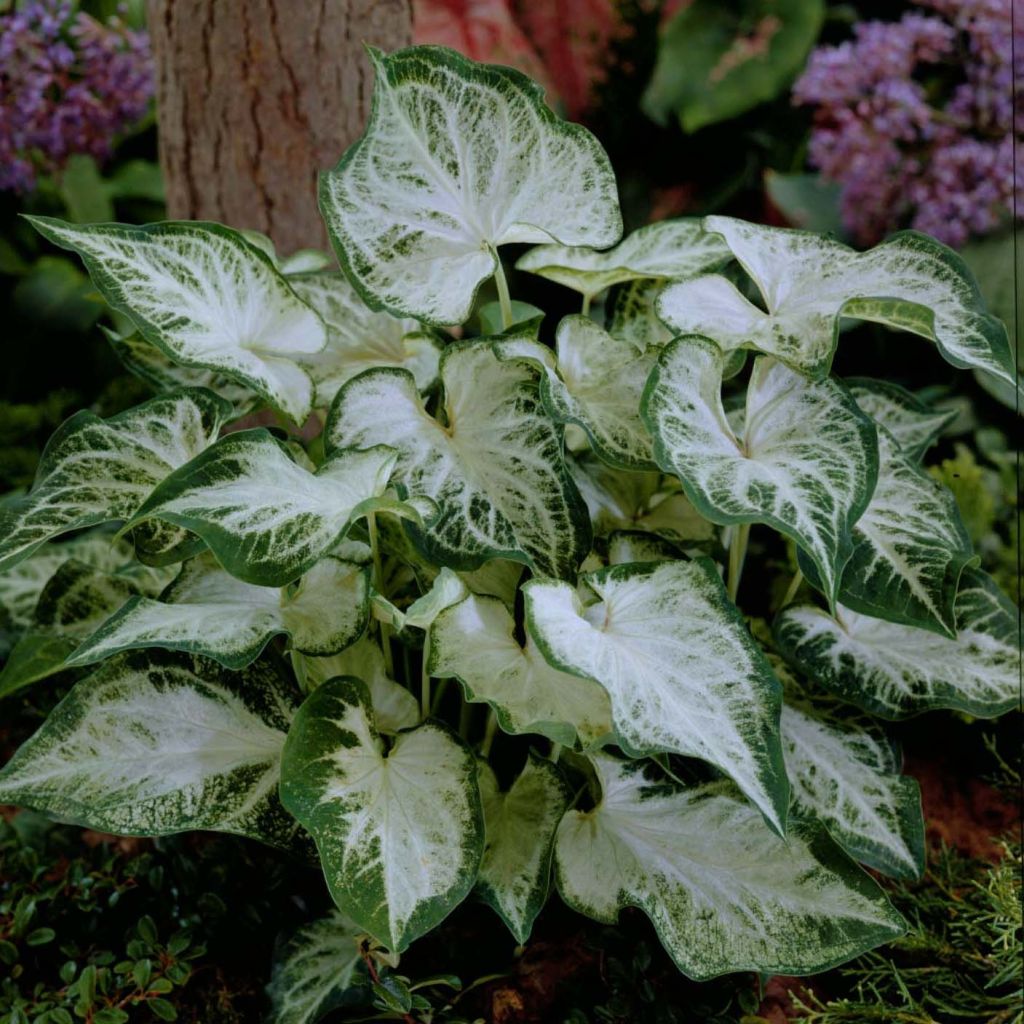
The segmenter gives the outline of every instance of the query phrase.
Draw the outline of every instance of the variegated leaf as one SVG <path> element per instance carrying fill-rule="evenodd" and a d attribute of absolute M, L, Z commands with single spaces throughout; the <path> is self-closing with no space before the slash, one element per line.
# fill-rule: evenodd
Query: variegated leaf
<path fill-rule="evenodd" d="M 792 787 L 793 809 L 798 815 L 819 819 L 848 854 L 871 867 L 898 878 L 919 878 L 925 862 L 924 827 L 919 786 L 914 779 L 900 774 L 900 764 L 886 736 L 867 719 L 830 713 L 818 703 L 786 701 L 783 706 L 781 728 L 787 768 Z"/>
<path fill-rule="evenodd" d="M 443 423 L 427 412 L 409 372 L 381 368 L 368 371 L 344 385 L 333 404 L 325 430 L 328 449 L 386 444 L 399 452 L 394 478 L 404 494 L 429 496 L 441 507 L 438 519 L 428 529 L 407 528 L 427 558 L 455 569 L 474 569 L 488 558 L 501 557 L 524 562 L 543 574 L 571 578 L 591 545 L 585 508 L 564 466 L 560 433 L 544 410 L 537 394 L 536 372 L 521 360 L 499 360 L 488 341 L 448 345 L 440 362 L 444 392 Z"/>
<path fill-rule="evenodd" d="M 869 504 L 852 529 L 853 549 L 842 575 L 838 596 L 841 603 L 864 614 L 953 635 L 956 597 L 961 571 L 974 560 L 971 543 L 952 494 L 900 450 L 884 428 L 878 430 L 879 467 L 877 485 Z M 816 569 L 800 559 L 806 576 L 817 585 Z"/>
<path fill-rule="evenodd" d="M 294 462 L 286 445 L 261 428 L 229 434 L 162 482 L 137 511 L 132 524 L 158 518 L 186 528 L 203 539 L 226 570 L 240 579 L 257 585 L 279 587 L 296 580 L 341 540 L 350 523 L 362 513 L 361 505 L 383 493 L 397 457 L 391 450 L 379 447 L 363 451 L 337 451 L 314 473 Z"/>
<path fill-rule="evenodd" d="M 611 709 L 607 695 L 597 683 L 551 667 L 529 635 L 522 647 L 514 636 L 515 622 L 507 607 L 497 598 L 472 595 L 441 613 L 432 625 L 428 666 L 431 677 L 458 677 L 468 701 L 485 701 L 494 709 L 501 729 L 512 734 L 537 733 L 569 747 L 579 741 L 586 748 L 612 737 Z"/>
<path fill-rule="evenodd" d="M 411 372 L 420 391 L 426 391 L 437 379 L 441 344 L 436 334 L 423 328 L 418 321 L 409 318 L 399 319 L 385 312 L 375 312 L 368 307 L 345 277 L 341 273 L 323 272 L 292 277 L 289 283 L 303 300 L 320 314 L 327 326 L 328 340 L 323 352 L 301 357 L 300 362 L 314 380 L 316 407 L 327 409 L 343 383 L 364 370 L 379 366 L 401 367 Z"/>
<path fill-rule="evenodd" d="M 767 974 L 813 974 L 899 936 L 906 926 L 877 885 L 842 853 L 819 825 L 793 821 L 785 841 L 774 834 L 753 808 L 721 784 L 678 790 L 645 782 L 640 765 L 602 756 L 593 758 L 603 793 L 594 810 L 567 812 L 557 832 L 555 856 L 557 887 L 567 905 L 600 921 L 614 924 L 624 906 L 638 906 L 651 920 L 666 950 L 685 974 L 699 981 L 734 971 L 757 971 Z"/>
<path fill-rule="evenodd" d="M 976 570 L 966 570 L 956 602 L 955 638 L 871 617 L 840 607 L 837 620 L 811 606 L 789 607 L 780 614 L 774 629 L 781 650 L 809 677 L 839 697 L 883 717 L 896 720 L 936 708 L 952 708 L 979 717 L 995 717 L 1013 709 L 1020 703 L 1020 658 L 1017 609 L 987 575 Z"/>
<path fill-rule="evenodd" d="M 935 410 L 898 385 L 888 381 L 865 378 L 850 378 L 845 381 L 860 408 L 888 431 L 906 456 L 913 461 L 920 461 L 942 431 L 958 415 L 955 409 Z"/>
<path fill-rule="evenodd" d="M 304 684 L 309 689 L 314 689 L 330 679 L 341 676 L 351 676 L 361 680 L 368 686 L 375 725 L 380 733 L 391 735 L 415 726 L 419 722 L 420 710 L 416 698 L 404 687 L 387 675 L 384 656 L 378 642 L 367 635 L 338 654 L 327 657 L 301 657 Z"/>
<path fill-rule="evenodd" d="M 582 580 L 599 598 L 586 607 L 572 588 L 563 583 L 532 580 L 524 585 L 527 628 L 553 667 L 598 681 L 610 695 L 614 726 L 623 745 L 634 753 L 673 752 L 704 759 L 731 776 L 781 834 L 784 830 L 789 794 L 778 730 L 782 689 L 726 592 L 713 563 L 704 560 L 619 565 L 585 575 Z"/>
<path fill-rule="evenodd" d="M 869 320 L 911 332 L 935 341 L 942 355 L 954 366 L 979 369 L 1012 383 L 1015 376 L 1005 326 L 989 314 L 973 277 L 960 256 L 930 237 L 914 232 L 900 232 L 862 254 L 827 236 L 811 232 L 769 227 L 714 215 L 704 220 L 706 230 L 719 233 L 760 290 L 765 310 L 751 303 L 722 275 L 705 275 L 668 286 L 658 299 L 658 314 L 675 331 L 709 336 L 725 350 L 746 347 L 768 353 L 802 371 L 817 376 L 827 374 L 837 341 L 840 316 Z"/>
<path fill-rule="evenodd" d="M 388 55 L 369 50 L 376 77 L 370 121 L 364 136 L 346 152 L 338 166 L 321 178 L 320 205 L 341 264 L 370 305 L 440 326 L 468 320 L 478 286 L 496 271 L 498 246 L 509 243 L 544 242 L 604 247 L 618 242 L 622 228 L 615 178 L 603 148 L 585 128 L 560 121 L 542 102 L 542 90 L 518 72 L 494 65 L 477 64 L 442 47 L 413 47 Z"/>
<path fill-rule="evenodd" d="M 442 567 L 426 592 L 416 599 L 403 611 L 380 594 L 373 592 L 374 616 L 391 625 L 398 633 L 409 627 L 426 631 L 442 611 L 466 597 L 469 592 L 466 584 L 459 575 L 446 567 Z"/>
<path fill-rule="evenodd" d="M 181 364 L 224 374 L 247 386 L 301 425 L 313 407 L 313 385 L 307 373 L 295 364 L 296 356 L 322 351 L 327 341 L 327 329 L 315 312 L 299 299 L 269 257 L 238 232 L 220 225 L 200 222 L 168 222 L 139 226 L 112 224 L 77 226 L 50 218 L 32 217 L 31 222 L 50 242 L 79 254 L 93 281 L 110 305 L 128 316 L 144 338 Z"/>
<path fill-rule="evenodd" d="M 640 417 L 640 404 L 645 384 L 657 358 L 657 350 L 641 354 L 630 344 L 613 337 L 586 316 L 568 316 L 561 321 L 556 332 L 557 369 L 548 366 L 541 380 L 541 396 L 548 411 L 559 422 L 576 424 L 583 428 L 597 454 L 611 465 L 626 469 L 654 469 L 651 437 Z"/>
<path fill-rule="evenodd" d="M 65 659 L 76 649 L 77 641 L 70 636 L 43 630 L 30 629 L 21 636 L 7 655 L 0 676 L 0 697 L 6 697 L 36 682 L 52 677 L 63 670 Z"/>
<path fill-rule="evenodd" d="M 249 388 L 211 370 L 186 366 L 177 363 L 160 348 L 145 339 L 138 332 L 122 335 L 100 326 L 119 359 L 126 369 L 148 383 L 158 394 L 175 390 L 184 386 L 206 388 L 231 404 L 234 416 L 240 417 L 249 414 L 262 403 L 263 399 Z"/>
<path fill-rule="evenodd" d="M 608 539 L 607 564 L 616 565 L 634 562 L 653 562 L 678 560 L 681 556 L 680 548 L 655 534 L 635 531 L 613 531 Z"/>
<path fill-rule="evenodd" d="M 129 652 L 109 661 L 76 685 L 52 712 L 38 732 L 21 747 L 0 774 L 0 802 L 25 806 L 95 829 L 126 835 L 156 836 L 197 829 L 231 832 L 288 847 L 297 829 L 276 799 L 281 753 L 294 707 L 294 695 L 269 668 L 256 665 L 239 674 L 229 673 L 215 663 L 173 652 Z"/>
<path fill-rule="evenodd" d="M 361 927 L 396 953 L 445 918 L 472 888 L 483 851 L 483 821 L 474 759 L 469 749 L 440 723 L 429 721 L 400 735 L 387 751 L 374 724 L 368 688 L 359 679 L 333 679 L 315 690 L 298 711 L 284 750 L 280 796 L 286 808 L 312 833 L 319 849 L 327 883 L 336 902 Z"/>
<path fill-rule="evenodd" d="M 724 353 L 709 339 L 690 337 L 677 339 L 663 350 L 644 396 L 643 415 L 655 439 L 655 457 L 664 470 L 678 474 L 691 501 L 702 515 L 719 524 L 764 522 L 790 537 L 806 551 L 818 569 L 826 595 L 834 601 L 840 573 L 852 550 L 850 529 L 867 506 L 875 485 L 878 460 L 874 427 L 842 386 L 832 380 L 812 381 L 768 357 L 757 360 L 748 385 L 742 437 L 738 437 L 728 420 L 720 398 Z"/>
<path fill-rule="evenodd" d="M 633 281 L 616 289 L 609 301 L 611 308 L 608 330 L 617 339 L 629 342 L 641 353 L 650 348 L 660 348 L 674 338 L 674 333 L 657 315 L 657 301 L 665 286 L 665 281 L 648 279 Z"/>
<path fill-rule="evenodd" d="M 649 224 L 634 231 L 612 249 L 597 252 L 592 248 L 545 244 L 530 250 L 517 261 L 515 269 L 528 271 L 572 289 L 591 299 L 614 285 L 634 280 L 684 278 L 716 269 L 731 259 L 731 253 L 721 236 L 704 231 L 699 218 L 682 218 Z"/>
<path fill-rule="evenodd" d="M 314 1024 L 330 1012 L 350 1003 L 360 995 L 364 996 L 370 980 L 361 969 L 362 961 L 360 944 L 365 934 L 348 916 L 336 909 L 323 917 L 304 926 L 291 936 L 275 960 L 267 992 L 271 1005 L 268 1024 Z"/>
<path fill-rule="evenodd" d="M 486 842 L 476 889 L 482 899 L 497 912 L 520 945 L 528 942 L 534 921 L 547 900 L 555 832 L 571 798 L 571 791 L 558 769 L 549 761 L 530 752 L 525 766 L 508 791 L 501 792 L 495 773 L 485 761 L 479 763 L 479 781 L 486 833 Z"/>
<path fill-rule="evenodd" d="M 7 569 L 32 553 L 44 542 L 69 531 L 106 522 L 130 519 L 154 487 L 174 470 L 205 450 L 214 440 L 222 423 L 232 413 L 229 405 L 205 389 L 185 389 L 156 398 L 105 420 L 83 410 L 64 422 L 48 442 L 41 457 L 32 489 L 22 498 L 0 508 L 0 570 Z"/>
<path fill-rule="evenodd" d="M 369 570 L 328 556 L 315 564 L 297 584 L 283 589 L 250 585 L 228 574 L 208 552 L 187 563 L 159 601 L 140 596 L 132 597 L 83 641 L 67 664 L 79 666 L 98 662 L 122 650 L 156 647 L 208 656 L 228 668 L 240 669 L 254 661 L 272 637 L 283 633 L 290 638 L 290 646 L 300 653 L 323 656 L 337 653 L 362 635 L 369 620 Z"/>

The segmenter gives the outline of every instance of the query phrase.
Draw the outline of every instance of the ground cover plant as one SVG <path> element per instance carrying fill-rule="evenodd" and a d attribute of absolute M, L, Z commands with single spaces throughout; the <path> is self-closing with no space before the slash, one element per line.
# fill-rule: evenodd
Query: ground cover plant
<path fill-rule="evenodd" d="M 942 708 L 993 718 L 1017 703 L 1016 609 L 979 565 L 952 492 L 919 464 L 950 415 L 883 379 L 839 379 L 829 372 L 843 326 L 857 319 L 901 329 L 893 344 L 932 344 L 950 364 L 1013 383 L 1009 342 L 959 257 L 929 236 L 906 231 L 861 254 L 827 237 L 720 217 L 659 222 L 623 238 L 614 173 L 594 136 L 553 116 L 528 78 L 436 47 L 371 55 L 378 75 L 367 133 L 321 181 L 321 206 L 342 272 L 313 252 L 280 259 L 265 238 L 212 224 L 84 225 L 33 217 L 44 237 L 80 256 L 96 287 L 133 329 L 110 337 L 122 360 L 157 390 L 155 398 L 106 420 L 82 411 L 63 424 L 46 447 L 33 488 L 0 507 L 0 577 L 12 645 L 0 696 L 73 667 L 81 678 L 0 774 L 0 800 L 118 834 L 156 836 L 201 828 L 249 836 L 319 863 L 338 910 L 302 928 L 283 952 L 271 986 L 276 1021 L 310 1021 L 370 988 L 383 1012 L 411 1019 L 431 1005 L 393 972 L 399 955 L 475 893 L 524 944 L 553 884 L 566 905 L 604 923 L 637 906 L 681 971 L 698 981 L 738 970 L 807 975 L 901 936 L 907 924 L 862 865 L 904 880 L 921 874 L 924 849 L 920 802 L 882 723 Z M 541 311 L 512 300 L 498 247 L 526 244 L 516 268 L 578 292 L 581 311 L 558 322 L 552 347 L 541 342 Z M 770 603 L 744 586 L 743 567 L 753 537 L 795 552 L 788 592 Z M 278 412 L 284 430 L 224 428 L 266 406 Z"/>

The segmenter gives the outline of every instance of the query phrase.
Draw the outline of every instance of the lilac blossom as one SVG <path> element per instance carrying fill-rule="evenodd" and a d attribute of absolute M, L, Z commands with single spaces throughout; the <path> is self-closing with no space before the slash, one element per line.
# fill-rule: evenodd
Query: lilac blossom
<path fill-rule="evenodd" d="M 793 92 L 795 103 L 816 107 L 808 159 L 826 178 L 842 185 L 842 217 L 854 240 L 871 245 L 895 228 L 909 226 L 929 233 L 953 246 L 994 231 L 1012 215 L 1021 192 L 1014 185 L 1014 160 L 1024 156 L 1021 138 L 1013 132 L 1014 82 L 1024 81 L 1024 0 L 912 0 L 921 11 L 908 12 L 897 22 L 868 21 L 856 25 L 853 40 L 815 51 Z"/>
<path fill-rule="evenodd" d="M 148 35 L 131 29 L 115 18 L 104 24 L 77 9 L 71 0 L 33 0 L 0 17 L 0 190 L 31 191 L 39 174 L 59 170 L 73 153 L 88 154 L 101 161 L 109 157 L 116 138 L 146 113 L 153 94 L 153 74 Z"/>

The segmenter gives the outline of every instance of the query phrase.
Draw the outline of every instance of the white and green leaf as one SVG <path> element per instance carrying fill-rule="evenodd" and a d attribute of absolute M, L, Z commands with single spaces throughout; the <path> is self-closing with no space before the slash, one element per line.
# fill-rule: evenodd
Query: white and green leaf
<path fill-rule="evenodd" d="M 441 346 L 439 336 L 411 318 L 397 318 L 385 312 L 375 312 L 369 308 L 344 275 L 333 271 L 294 276 L 289 282 L 298 295 L 320 315 L 327 327 L 327 346 L 320 352 L 301 357 L 299 361 L 313 379 L 315 387 L 315 406 L 327 409 L 343 383 L 365 370 L 380 366 L 401 367 L 411 372 L 421 393 L 430 388 L 437 379 Z"/>
<path fill-rule="evenodd" d="M 556 835 L 555 865 L 559 893 L 570 907 L 602 922 L 615 923 L 622 908 L 636 906 L 650 918 L 665 948 L 682 972 L 698 981 L 735 971 L 794 974 L 815 974 L 901 935 L 906 925 L 874 882 L 839 850 L 819 824 L 793 821 L 785 840 L 772 833 L 756 810 L 721 784 L 679 790 L 646 782 L 639 765 L 602 756 L 593 758 L 603 794 L 593 810 L 567 812 Z"/>
<path fill-rule="evenodd" d="M 787 701 L 783 707 L 781 723 L 783 746 L 792 789 L 793 809 L 797 815 L 818 819 L 848 854 L 871 867 L 898 878 L 920 878 L 925 862 L 925 842 L 920 790 L 915 780 L 900 774 L 900 764 L 887 737 L 867 718 L 831 714 L 818 703 Z"/>
<path fill-rule="evenodd" d="M 501 792 L 495 773 L 486 762 L 479 762 L 479 780 L 486 834 L 486 842 L 476 890 L 481 898 L 497 912 L 520 945 L 528 941 L 534 922 L 548 898 L 555 832 L 572 796 L 568 785 L 555 765 L 530 751 L 524 767 L 507 792 Z"/>
<path fill-rule="evenodd" d="M 444 422 L 428 414 L 410 373 L 394 369 L 371 369 L 341 387 L 324 428 L 328 450 L 384 444 L 399 452 L 393 479 L 404 496 L 422 495 L 433 499 L 441 509 L 437 520 L 426 529 L 406 527 L 426 558 L 458 570 L 478 568 L 486 559 L 498 557 L 524 562 L 543 574 L 571 578 L 591 545 L 585 507 L 568 474 L 563 458 L 561 433 L 544 410 L 538 394 L 536 371 L 520 359 L 499 359 L 488 341 L 448 345 L 440 361 L 444 393 Z"/>
<path fill-rule="evenodd" d="M 94 663 L 121 651 L 152 646 L 204 655 L 229 668 L 240 669 L 255 660 L 272 637 L 283 634 L 289 637 L 291 648 L 305 654 L 323 656 L 337 653 L 363 635 L 369 620 L 369 569 L 329 557 L 319 560 L 296 585 L 283 589 L 250 585 L 228 574 L 208 552 L 187 563 L 159 601 L 139 596 L 131 598 L 86 638 L 67 664 L 76 666 Z"/>
<path fill-rule="evenodd" d="M 833 380 L 813 381 L 771 358 L 758 359 L 748 384 L 741 438 L 729 422 L 720 397 L 725 355 L 715 343 L 705 338 L 684 337 L 664 348 L 644 394 L 643 415 L 654 438 L 655 457 L 664 470 L 678 474 L 686 493 L 701 515 L 720 524 L 760 522 L 769 524 L 795 541 L 813 561 L 829 600 L 834 600 L 841 572 L 852 551 L 851 529 L 870 501 L 878 471 L 875 427 L 842 386 Z"/>
<path fill-rule="evenodd" d="M 974 569 L 966 570 L 956 601 L 955 638 L 879 619 L 840 607 L 837 619 L 812 606 L 787 607 L 775 622 L 775 637 L 786 656 L 813 680 L 837 696 L 884 718 L 899 719 L 937 708 L 951 708 L 984 719 L 1003 714 L 1020 705 L 1020 658 L 1017 609 L 986 574 Z"/>
<path fill-rule="evenodd" d="M 529 634 L 522 645 L 515 639 L 515 622 L 507 606 L 496 598 L 472 595 L 441 613 L 432 625 L 428 666 L 431 677 L 458 678 L 469 702 L 486 702 L 493 708 L 502 729 L 511 734 L 537 733 L 566 746 L 573 746 L 579 741 L 586 749 L 612 737 L 611 709 L 607 693 L 595 682 L 551 667 Z"/>
<path fill-rule="evenodd" d="M 330 893 L 356 924 L 395 952 L 402 952 L 412 941 L 438 924 L 472 890 L 483 851 L 483 821 L 474 759 L 468 748 L 442 725 L 431 720 L 399 736 L 387 751 L 374 723 L 368 688 L 359 679 L 334 679 L 317 688 L 299 709 L 285 745 L 280 794 L 284 806 L 310 831 L 316 841 Z"/>
<path fill-rule="evenodd" d="M 596 251 L 592 248 L 545 244 L 530 250 L 517 261 L 516 269 L 530 272 L 574 290 L 591 299 L 616 284 L 643 279 L 680 279 L 715 270 L 731 259 L 731 251 L 719 235 L 704 231 L 700 218 L 682 218 L 654 223 L 637 229 L 612 248 L 604 251 Z"/>
<path fill-rule="evenodd" d="M 934 239 L 915 232 L 900 232 L 862 254 L 827 236 L 811 232 L 769 227 L 715 215 L 704 220 L 706 230 L 720 234 L 760 291 L 764 310 L 751 302 L 729 281 L 720 275 L 704 275 L 668 286 L 658 300 L 658 315 L 678 333 L 696 333 L 712 338 L 724 351 L 744 347 L 768 353 L 799 370 L 815 376 L 827 374 L 835 350 L 841 317 L 871 320 L 932 339 L 945 359 L 956 367 L 978 369 L 1010 383 L 1015 379 L 1006 328 L 988 313 L 974 278 L 960 256 Z"/>
<path fill-rule="evenodd" d="M 928 449 L 957 415 L 954 409 L 934 409 L 898 385 L 888 381 L 865 378 L 849 378 L 845 382 L 860 408 L 875 421 L 886 429 L 906 456 L 913 461 L 920 461 Z"/>
<path fill-rule="evenodd" d="M 281 755 L 295 703 L 293 693 L 269 668 L 256 665 L 241 673 L 229 673 L 216 663 L 175 653 L 146 651 L 121 654 L 78 683 L 51 713 L 42 727 L 21 747 L 0 774 L 0 802 L 28 807 L 91 828 L 123 835 L 157 836 L 197 829 L 231 832 L 288 847 L 297 829 L 277 800 Z"/>
<path fill-rule="evenodd" d="M 97 288 L 112 307 L 126 314 L 144 338 L 184 366 L 221 373 L 250 388 L 301 425 L 313 407 L 313 384 L 308 374 L 296 364 L 296 357 L 321 351 L 327 343 L 327 329 L 315 312 L 298 297 L 269 257 L 237 231 L 220 225 L 200 222 L 169 222 L 139 226 L 108 224 L 77 226 L 51 218 L 31 217 L 31 224 L 52 243 L 79 254 Z"/>
<path fill-rule="evenodd" d="M 777 831 L 784 833 L 789 794 L 779 735 L 781 688 L 761 650 L 751 636 L 738 610 L 729 600 L 714 565 L 708 559 L 619 565 L 588 574 L 581 579 L 599 598 L 587 606 L 567 583 L 533 580 L 524 585 L 527 629 L 552 666 L 599 682 L 610 696 L 614 726 L 623 746 L 633 754 L 668 752 L 701 758 L 731 776 Z"/>
<path fill-rule="evenodd" d="M 585 128 L 561 121 L 543 104 L 541 88 L 511 68 L 475 63 L 446 48 L 419 46 L 387 54 L 369 49 L 376 76 L 370 119 L 365 134 L 320 181 L 320 207 L 341 264 L 370 306 L 441 326 L 468 320 L 479 285 L 496 273 L 496 247 L 510 243 L 549 242 L 601 248 L 617 243 L 622 229 L 615 178 L 603 148 Z"/>
<path fill-rule="evenodd" d="M 204 451 L 215 439 L 222 423 L 232 412 L 229 405 L 205 389 L 185 389 L 155 398 L 105 420 L 83 410 L 65 421 L 48 442 L 42 454 L 32 488 L 26 495 L 0 508 L 0 571 L 11 567 L 51 539 L 70 531 L 107 522 L 130 519 L 153 489 L 173 471 Z"/>
<path fill-rule="evenodd" d="M 359 969 L 362 962 L 360 945 L 365 933 L 340 911 L 335 909 L 323 917 L 304 926 L 293 934 L 275 958 L 267 991 L 271 1005 L 268 1024 L 314 1024 L 330 1012 L 350 1003 L 359 993 L 364 995 L 369 983 L 368 977 Z"/>
<path fill-rule="evenodd" d="M 261 428 L 229 434 L 162 482 L 137 511 L 132 524 L 156 518 L 181 526 L 202 538 L 225 569 L 237 578 L 259 586 L 279 587 L 298 579 L 341 540 L 351 522 L 362 514 L 362 505 L 383 494 L 396 460 L 395 452 L 381 447 L 358 451 L 335 451 L 314 474 L 294 461 L 287 446 Z"/>

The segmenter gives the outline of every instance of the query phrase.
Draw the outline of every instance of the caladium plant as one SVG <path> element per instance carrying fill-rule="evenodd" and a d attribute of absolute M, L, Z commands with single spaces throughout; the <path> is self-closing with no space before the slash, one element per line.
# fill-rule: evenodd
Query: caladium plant
<path fill-rule="evenodd" d="M 1016 612 L 978 565 L 953 498 L 918 465 L 948 417 L 887 380 L 842 380 L 829 373 L 842 319 L 869 319 L 927 338 L 952 365 L 1014 380 L 1005 328 L 986 313 L 972 277 L 954 253 L 921 234 L 904 234 L 860 255 L 827 238 L 717 217 L 654 224 L 622 239 L 615 180 L 601 145 L 583 128 L 557 120 L 524 76 L 432 46 L 371 55 L 378 76 L 367 132 L 322 179 L 321 203 L 341 272 L 309 257 L 281 262 L 261 237 L 212 224 L 80 225 L 33 219 L 46 238 L 80 255 L 98 290 L 135 328 L 111 342 L 159 394 L 108 421 L 79 412 L 49 442 L 34 487 L 0 506 L 0 593 L 17 641 L 0 682 L 1 696 L 60 672 L 78 673 L 73 688 L 0 773 L 0 799 L 100 829 L 144 837 L 197 828 L 233 832 L 318 857 L 337 911 L 300 931 L 285 947 L 270 990 L 277 1022 L 312 1022 L 368 979 L 357 950 L 367 937 L 388 963 L 470 897 L 486 902 L 523 944 L 554 886 L 568 905 L 603 922 L 630 905 L 644 911 L 681 970 L 697 980 L 732 971 L 814 973 L 900 935 L 904 923 L 863 867 L 912 878 L 924 864 L 920 798 L 879 722 L 944 707 L 994 717 L 1016 704 Z M 744 615 L 742 573 L 751 529 L 796 547 L 800 563 L 772 629 Z M 536 311 L 511 299 L 499 248 L 537 242 L 516 265 L 581 293 L 583 309 L 546 332 Z M 316 430 L 229 429 L 242 411 L 273 408 L 287 425 L 323 424 Z M 482 309 L 478 289 L 492 278 L 499 302 Z M 474 337 L 469 321 L 496 327 Z"/>

